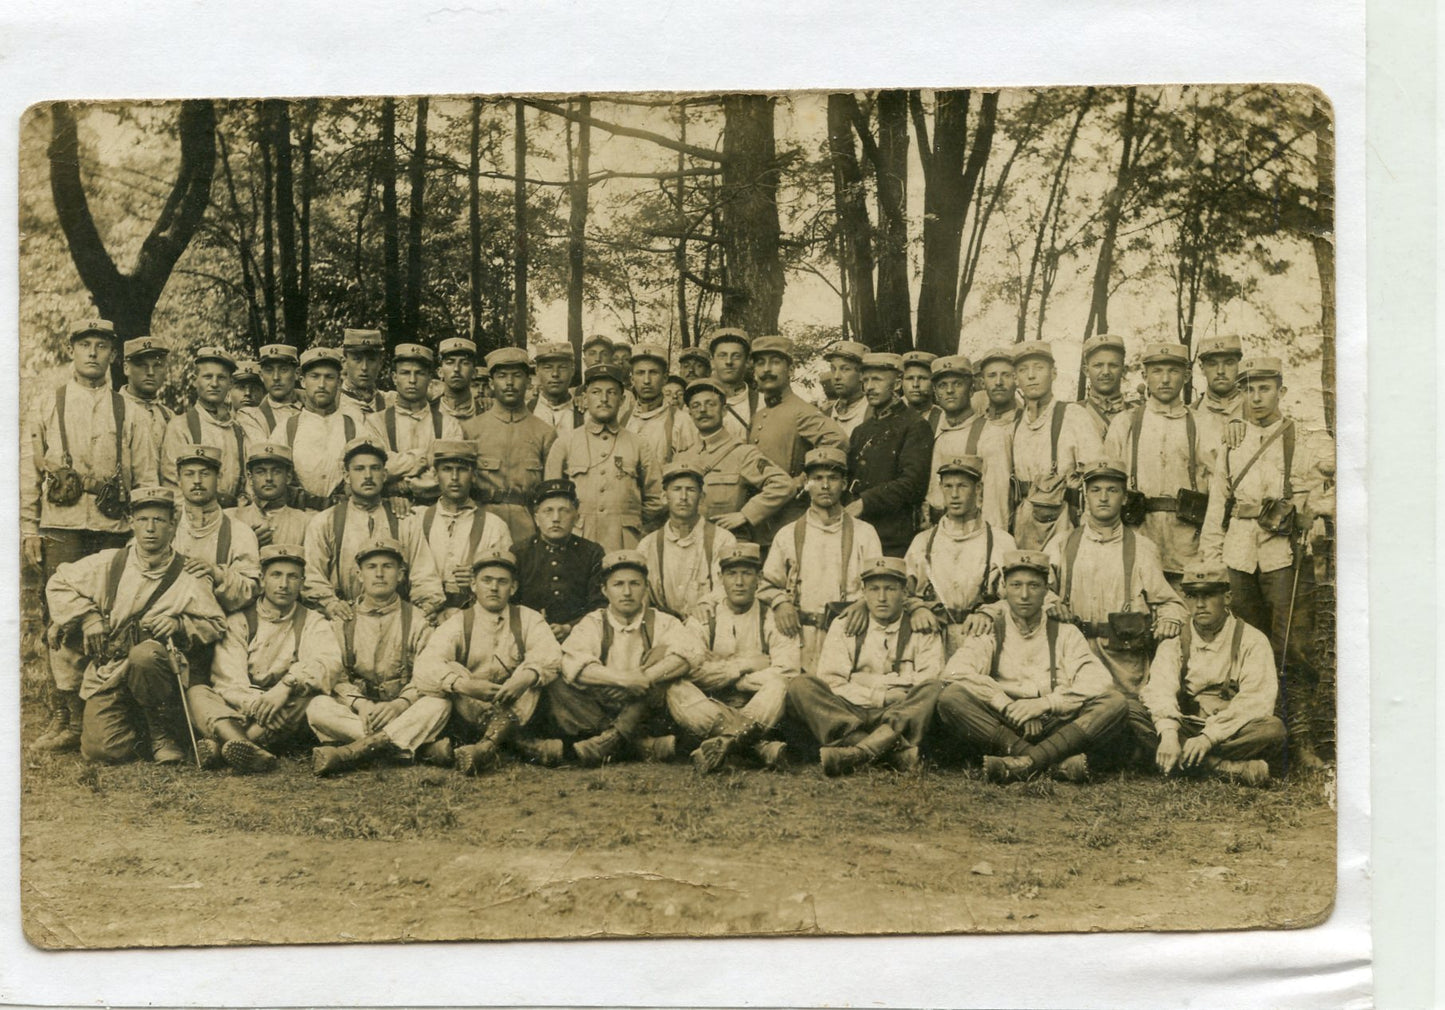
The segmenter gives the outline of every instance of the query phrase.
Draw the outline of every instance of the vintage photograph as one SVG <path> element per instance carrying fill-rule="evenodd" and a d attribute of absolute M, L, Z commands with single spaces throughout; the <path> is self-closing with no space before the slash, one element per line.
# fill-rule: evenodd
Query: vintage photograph
<path fill-rule="evenodd" d="M 900 934 L 1302 928 L 1330 914 L 1336 882 L 1335 285 L 1334 112 L 1319 90 L 1288 83 L 738 94 L 632 93 L 40 103 L 19 122 L 21 900 L 24 935 L 41 949 L 542 938 Z"/>

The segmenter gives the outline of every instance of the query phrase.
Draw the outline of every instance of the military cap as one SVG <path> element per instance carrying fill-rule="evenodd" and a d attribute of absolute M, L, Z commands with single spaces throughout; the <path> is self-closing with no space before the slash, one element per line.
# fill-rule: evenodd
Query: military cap
<path fill-rule="evenodd" d="M 438 349 L 438 355 L 442 358 L 453 355 L 462 354 L 474 359 L 477 355 L 477 346 L 472 340 L 462 337 L 450 337 L 439 342 Z"/>
<path fill-rule="evenodd" d="M 519 568 L 516 558 L 510 550 L 492 549 L 485 552 L 473 560 L 471 570 L 474 574 L 486 567 L 503 567 L 508 569 L 514 577 L 519 576 Z"/>
<path fill-rule="evenodd" d="M 241 359 L 236 362 L 236 367 L 233 373 L 234 380 L 238 383 L 245 381 L 253 381 L 259 383 L 263 382 L 260 370 L 259 360 L 251 359 Z"/>
<path fill-rule="evenodd" d="M 532 493 L 531 500 L 534 509 L 548 499 L 556 497 L 564 497 L 570 500 L 575 505 L 580 503 L 574 481 L 564 478 L 555 478 L 540 482 Z"/>
<path fill-rule="evenodd" d="M 342 357 L 336 348 L 325 346 L 312 346 L 300 355 L 300 370 L 304 373 L 318 366 L 328 365 L 340 371 L 342 364 Z"/>
<path fill-rule="evenodd" d="M 1017 569 L 1028 569 L 1042 574 L 1047 577 L 1051 571 L 1051 564 L 1047 554 L 1040 551 L 1028 551 L 1017 550 L 1004 552 L 1001 568 L 1004 576 Z"/>
<path fill-rule="evenodd" d="M 525 349 L 518 347 L 502 347 L 491 352 L 487 355 L 485 360 L 488 373 L 504 367 L 522 367 L 531 370 L 533 365 Z"/>
<path fill-rule="evenodd" d="M 387 553 L 391 554 L 400 562 L 405 563 L 405 557 L 403 545 L 397 540 L 390 537 L 380 536 L 372 539 L 364 543 L 354 556 L 355 560 L 358 565 L 367 558 L 376 554 Z"/>
<path fill-rule="evenodd" d="M 169 342 L 164 338 L 146 335 L 133 338 L 125 341 L 123 347 L 124 358 L 129 359 L 155 354 L 169 354 L 170 350 Z"/>
<path fill-rule="evenodd" d="M 686 385 L 684 393 L 684 403 L 689 403 L 693 396 L 702 391 L 712 391 L 718 394 L 725 403 L 728 398 L 728 391 L 718 380 L 708 377 L 701 377 L 691 381 Z"/>
<path fill-rule="evenodd" d="M 749 565 L 760 569 L 762 562 L 760 547 L 755 543 L 739 541 L 731 548 L 719 553 L 717 560 L 720 569 L 724 570 L 741 565 Z"/>
<path fill-rule="evenodd" d="M 304 568 L 305 562 L 303 545 L 298 544 L 271 544 L 260 549 L 259 554 L 259 565 L 263 572 L 269 564 L 279 561 L 288 561 L 296 564 Z"/>
<path fill-rule="evenodd" d="M 836 342 L 828 347 L 823 356 L 826 361 L 835 358 L 843 358 L 852 360 L 861 365 L 866 355 L 870 353 L 870 348 L 865 344 L 855 341 L 844 340 Z"/>
<path fill-rule="evenodd" d="M 644 342 L 633 345 L 630 356 L 632 362 L 648 359 L 657 361 L 665 371 L 669 366 L 669 361 L 666 349 L 658 344 L 650 342 Z"/>
<path fill-rule="evenodd" d="M 382 444 L 369 436 L 361 435 L 346 443 L 343 454 L 343 464 L 348 463 L 353 456 L 358 454 L 369 453 L 380 457 L 384 463 L 388 458 L 388 452 Z"/>
<path fill-rule="evenodd" d="M 986 364 L 992 361 L 1002 361 L 1011 365 L 1014 361 L 1013 351 L 1012 347 L 1003 345 L 985 349 L 983 355 L 974 360 L 975 366 L 981 372 Z"/>
<path fill-rule="evenodd" d="M 220 448 L 212 445 L 192 443 L 187 443 L 181 451 L 176 454 L 174 462 L 177 468 L 188 463 L 201 462 L 218 471 L 222 468 L 223 453 Z"/>
<path fill-rule="evenodd" d="M 72 342 L 86 336 L 99 336 L 108 338 L 114 341 L 116 336 L 114 324 L 108 320 L 96 318 L 83 321 L 71 329 L 69 340 Z"/>
<path fill-rule="evenodd" d="M 901 373 L 902 369 L 902 358 L 900 354 L 885 352 L 871 352 L 864 355 L 862 361 L 862 369 L 867 370 L 890 370 Z"/>
<path fill-rule="evenodd" d="M 751 340 L 745 330 L 735 327 L 721 327 L 711 331 L 708 336 L 708 347 L 710 352 L 715 353 L 718 344 L 729 341 L 741 344 L 745 350 L 749 350 L 751 346 Z"/>
<path fill-rule="evenodd" d="M 930 367 L 932 378 L 937 378 L 947 375 L 954 375 L 972 378 L 975 373 L 974 366 L 966 356 L 960 355 L 940 356 L 933 360 Z"/>
<path fill-rule="evenodd" d="M 147 505 L 165 505 L 173 511 L 176 503 L 175 496 L 175 490 L 169 487 L 152 486 L 139 486 L 131 489 L 129 499 L 129 510 L 132 514 Z"/>
<path fill-rule="evenodd" d="M 707 352 L 702 347 L 693 346 L 682 350 L 678 358 L 679 362 L 687 360 L 696 360 L 705 363 L 710 363 L 710 358 Z"/>
<path fill-rule="evenodd" d="M 1082 479 L 1085 484 L 1097 478 L 1103 477 L 1112 478 L 1125 483 L 1128 479 L 1128 471 L 1126 465 L 1122 461 L 1105 459 L 1086 462 L 1080 466 Z"/>
<path fill-rule="evenodd" d="M 1190 363 L 1188 348 L 1181 343 L 1166 342 L 1147 344 L 1142 360 L 1145 365 L 1159 363 L 1172 363 L 1188 367 Z"/>
<path fill-rule="evenodd" d="M 981 456 L 965 454 L 951 457 L 943 461 L 937 469 L 937 474 L 941 477 L 946 474 L 963 474 L 971 476 L 975 481 L 982 480 L 985 469 L 985 462 Z"/>
<path fill-rule="evenodd" d="M 261 347 L 258 356 L 258 361 L 264 363 L 270 360 L 288 361 L 293 364 L 297 364 L 299 360 L 298 352 L 295 346 L 282 343 L 265 345 Z"/>
<path fill-rule="evenodd" d="M 437 439 L 432 442 L 430 453 L 432 465 L 436 466 L 445 461 L 455 461 L 474 464 L 477 457 L 477 450 L 471 441 L 456 439 Z"/>
<path fill-rule="evenodd" d="M 372 349 L 381 349 L 384 345 L 384 337 L 379 329 L 344 328 L 342 346 L 345 351 Z"/>
<path fill-rule="evenodd" d="M 1186 595 L 1200 595 L 1226 591 L 1230 588 L 1230 579 L 1227 569 L 1222 566 L 1195 564 L 1186 567 L 1182 573 L 1181 586 Z"/>
<path fill-rule="evenodd" d="M 1227 335 L 1201 339 L 1198 345 L 1197 356 L 1201 360 L 1208 357 L 1219 355 L 1231 355 L 1239 359 L 1243 355 L 1241 339 L 1235 335 Z"/>
<path fill-rule="evenodd" d="M 601 345 L 609 348 L 613 346 L 613 341 L 604 335 L 594 334 L 585 339 L 582 345 L 584 350 L 594 346 Z"/>
<path fill-rule="evenodd" d="M 1261 356 L 1244 359 L 1240 362 L 1239 377 L 1243 381 L 1252 378 L 1282 378 L 1282 363 L 1279 357 Z"/>
<path fill-rule="evenodd" d="M 685 393 L 688 381 L 681 376 L 676 374 L 669 374 L 664 379 L 664 385 L 673 384 L 682 387 Z"/>
<path fill-rule="evenodd" d="M 932 363 L 937 359 L 938 355 L 923 350 L 912 350 L 901 354 L 901 363 L 904 370 L 911 366 L 923 368 L 931 372 Z"/>
<path fill-rule="evenodd" d="M 534 353 L 534 361 L 539 363 L 546 360 L 563 360 L 572 361 L 574 357 L 571 345 L 563 340 L 556 342 L 546 342 L 538 344 Z"/>
<path fill-rule="evenodd" d="M 624 389 L 628 386 L 628 378 L 620 367 L 613 365 L 599 363 L 586 369 L 584 377 L 583 387 L 588 386 L 597 381 L 608 380 L 615 382 Z"/>
<path fill-rule="evenodd" d="M 860 572 L 860 580 L 865 583 L 873 579 L 885 577 L 894 579 L 905 584 L 907 580 L 907 567 L 904 559 L 887 556 L 880 556 L 865 561 Z"/>
<path fill-rule="evenodd" d="M 646 560 L 643 554 L 635 550 L 617 550 L 605 554 L 601 566 L 601 573 L 604 578 L 616 570 L 623 568 L 631 568 L 641 572 L 644 576 L 648 574 L 648 568 Z"/>
<path fill-rule="evenodd" d="M 806 452 L 804 462 L 804 472 L 810 474 L 813 470 L 821 468 L 833 469 L 846 474 L 848 466 L 847 455 L 843 450 L 828 446 L 820 446 Z"/>
<path fill-rule="evenodd" d="M 694 464 L 679 460 L 674 460 L 665 465 L 661 480 L 664 487 L 668 486 L 673 480 L 683 476 L 690 476 L 694 478 L 701 484 L 703 478 L 703 474 L 700 468 Z"/>
<path fill-rule="evenodd" d="M 424 345 L 415 343 L 404 343 L 397 345 L 392 354 L 393 365 L 406 360 L 421 362 L 430 368 L 435 366 L 435 356 L 433 351 Z"/>
<path fill-rule="evenodd" d="M 294 466 L 294 456 L 291 448 L 283 443 L 264 442 L 249 449 L 246 459 L 247 467 L 260 462 L 276 462 L 283 463 L 289 466 Z"/>
<path fill-rule="evenodd" d="M 1121 356 L 1126 354 L 1126 346 L 1122 337 L 1109 334 L 1098 334 L 1086 340 L 1083 345 L 1082 360 L 1086 363 L 1095 352 L 1105 349 L 1112 349 L 1118 351 Z"/>
<path fill-rule="evenodd" d="M 785 337 L 777 335 L 760 336 L 752 342 L 750 352 L 751 356 L 757 356 L 763 354 L 776 354 L 784 357 L 791 363 L 796 361 L 795 350 L 792 341 Z"/>
<path fill-rule="evenodd" d="M 193 359 L 196 364 L 205 361 L 213 361 L 223 364 L 234 374 L 237 364 L 235 357 L 221 347 L 213 345 L 203 345 L 194 352 Z"/>
<path fill-rule="evenodd" d="M 1041 357 L 1046 359 L 1051 363 L 1055 362 L 1051 345 L 1046 341 L 1035 340 L 1022 342 L 1014 345 L 1011 357 L 1012 362 L 1016 365 L 1021 361 L 1031 357 Z"/>

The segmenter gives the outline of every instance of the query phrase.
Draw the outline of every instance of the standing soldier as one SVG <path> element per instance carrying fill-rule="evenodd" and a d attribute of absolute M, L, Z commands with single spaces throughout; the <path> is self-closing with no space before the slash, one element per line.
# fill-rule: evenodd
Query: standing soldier
<path fill-rule="evenodd" d="M 908 406 L 924 417 L 933 432 L 937 432 L 944 411 L 936 404 L 933 386 L 932 365 L 938 356 L 928 351 L 913 350 L 901 354 L 902 368 L 901 397 Z"/>
<path fill-rule="evenodd" d="M 360 421 L 368 415 L 386 407 L 386 399 L 376 387 L 382 367 L 385 343 L 382 332 L 372 329 L 345 328 L 343 332 L 342 350 L 344 358 L 339 402 L 343 410 L 350 412 Z"/>
<path fill-rule="evenodd" d="M 368 434 L 388 449 L 389 492 L 420 504 L 434 503 L 438 494 L 435 474 L 431 472 L 430 451 L 434 441 L 440 439 L 456 440 L 462 437 L 462 425 L 428 400 L 427 393 L 433 370 L 434 358 L 431 349 L 419 344 L 399 344 L 392 353 L 392 374 L 395 391 L 395 402 L 368 415 L 364 426 Z"/>
<path fill-rule="evenodd" d="M 869 521 L 879 534 L 884 554 L 902 558 L 916 532 L 917 513 L 928 489 L 933 437 L 926 421 L 896 395 L 902 365 L 898 354 L 871 353 L 864 358 L 864 384 L 872 415 L 855 429 L 850 438 L 849 456 L 850 490 L 855 499 L 845 507 L 849 515 Z"/>
<path fill-rule="evenodd" d="M 1019 522 L 1032 519 L 1032 505 L 1027 499 L 1034 485 L 1052 478 L 1065 481 L 1077 502 L 1078 485 L 1075 474 L 1081 461 L 1098 459 L 1102 454 L 1102 440 L 1086 409 L 1078 404 L 1056 400 L 1052 391 L 1056 373 L 1052 349 L 1046 341 L 1031 341 L 1016 345 L 1013 360 L 1018 389 L 1025 403 L 1015 416 L 1013 432 L 1013 473 L 1018 482 L 1017 495 L 1023 500 L 1013 530 L 1019 538 Z M 1070 509 L 1061 509 L 1055 523 L 1055 532 L 1067 531 L 1075 520 Z"/>
<path fill-rule="evenodd" d="M 1239 384 L 1239 371 L 1242 358 L 1242 345 L 1239 336 L 1224 336 L 1200 339 L 1196 355 L 1205 382 L 1205 390 L 1194 405 L 1200 431 L 1200 443 L 1206 450 L 1211 471 L 1219 465 L 1215 458 L 1219 446 L 1226 443 L 1237 447 L 1245 432 L 1245 395 Z"/>
<path fill-rule="evenodd" d="M 297 391 L 299 356 L 296 348 L 287 344 L 270 344 L 262 347 L 259 352 L 258 367 L 266 392 L 257 405 L 237 411 L 237 420 L 245 431 L 248 446 L 270 441 L 271 432 L 302 410 L 302 402 Z"/>
<path fill-rule="evenodd" d="M 669 516 L 661 527 L 642 538 L 637 549 L 648 561 L 651 601 L 655 606 L 684 620 L 700 608 L 714 606 L 721 589 L 720 555 L 736 545 L 736 539 L 731 533 L 700 517 L 703 477 L 700 468 L 679 460 L 665 467 L 662 480 Z"/>
<path fill-rule="evenodd" d="M 184 557 L 174 550 L 175 504 L 173 488 L 135 487 L 130 493 L 132 540 L 129 546 L 93 553 L 59 566 L 45 589 L 52 623 L 47 636 L 58 686 L 84 699 L 83 724 L 69 699 L 66 707 L 80 730 L 80 739 L 52 749 L 69 749 L 78 744 L 85 760 L 114 764 L 127 762 L 146 752 L 155 763 L 176 764 L 186 757 L 178 741 L 186 733 L 180 692 L 189 669 L 184 652 L 211 645 L 222 636 L 227 622 L 207 582 L 187 572 Z M 146 741 L 136 731 L 144 726 Z"/>
<path fill-rule="evenodd" d="M 440 497 L 436 503 L 410 515 L 405 522 L 419 527 L 440 574 L 446 597 L 443 619 L 472 605 L 473 568 L 477 558 L 509 550 L 513 541 L 506 523 L 476 504 L 472 494 L 477 451 L 471 442 L 457 440 L 436 440 L 431 446 L 431 465 L 439 484 Z"/>
<path fill-rule="evenodd" d="M 533 412 L 559 436 L 583 425 L 585 416 L 583 406 L 572 394 L 575 364 L 571 345 L 564 341 L 540 344 L 536 349 L 535 358 L 538 392 Z"/>
<path fill-rule="evenodd" d="M 1220 464 L 1213 474 L 1207 515 L 1201 535 L 1200 552 L 1202 563 L 1228 566 L 1235 614 L 1269 635 L 1280 675 L 1282 704 L 1289 733 L 1289 757 L 1307 769 L 1321 764 L 1313 745 L 1312 708 L 1319 675 L 1305 653 L 1305 640 L 1313 627 L 1314 567 L 1299 555 L 1313 553 L 1314 544 L 1326 534 L 1334 513 L 1333 476 L 1335 471 L 1333 439 L 1323 430 L 1300 432 L 1295 421 L 1281 414 L 1282 364 L 1278 358 L 1260 357 L 1241 362 L 1249 424 L 1239 446 L 1220 449 Z"/>
<path fill-rule="evenodd" d="M 866 417 L 871 416 L 871 409 L 864 393 L 862 372 L 864 357 L 871 352 L 867 345 L 856 341 L 839 341 L 829 347 L 823 358 L 830 368 L 827 378 L 827 385 L 833 396 L 832 402 L 822 412 L 839 424 L 846 437 L 851 437 L 852 432 Z"/>
<path fill-rule="evenodd" d="M 975 363 L 984 403 L 968 426 L 963 455 L 980 455 L 984 461 L 987 476 L 983 484 L 982 517 L 997 529 L 1011 530 L 1015 505 L 1014 498 L 1013 433 L 1019 409 L 1016 393 L 1016 377 L 1010 347 L 1003 346 L 987 350 Z"/>
<path fill-rule="evenodd" d="M 549 453 L 557 439 L 557 433 L 525 407 L 532 366 L 522 348 L 506 347 L 493 351 L 486 360 L 493 391 L 492 407 L 463 424 L 463 435 L 476 446 L 478 483 L 483 502 L 507 524 L 513 543 L 520 543 L 535 533 L 529 508 L 534 490 L 542 480 Z"/>
<path fill-rule="evenodd" d="M 313 512 L 295 508 L 288 504 L 294 478 L 291 449 L 285 445 L 272 442 L 262 442 L 248 448 L 247 469 L 249 484 L 249 502 L 226 511 L 229 517 L 250 527 L 260 548 L 275 544 L 301 544 Z"/>
<path fill-rule="evenodd" d="M 341 410 L 338 401 L 342 357 L 331 347 L 311 347 L 300 358 L 301 379 L 306 392 L 304 408 L 282 421 L 270 433 L 269 442 L 284 444 L 292 449 L 295 476 L 300 486 L 293 502 L 306 509 L 323 509 L 343 499 L 344 469 L 342 459 L 346 446 L 357 437 L 363 423 L 352 410 Z"/>
<path fill-rule="evenodd" d="M 1105 439 L 1114 420 L 1130 407 L 1120 389 L 1126 370 L 1126 346 L 1122 337 L 1106 334 L 1099 334 L 1085 341 L 1082 358 L 1084 368 L 1088 378 L 1088 389 L 1083 405 L 1096 430 L 1101 444 Z"/>
<path fill-rule="evenodd" d="M 230 397 L 230 403 L 233 411 L 239 415 L 240 411 L 256 407 L 261 401 L 266 392 L 258 361 L 254 359 L 244 358 L 237 360 Z"/>
<path fill-rule="evenodd" d="M 174 414 L 157 397 L 167 377 L 169 361 L 169 343 L 162 338 L 142 336 L 125 341 L 124 372 L 128 383 L 120 390 L 128 412 L 140 419 L 148 419 L 151 441 L 157 454 L 157 463 L 166 428 Z"/>
<path fill-rule="evenodd" d="M 579 533 L 607 550 L 632 549 L 641 538 L 644 524 L 664 517 L 666 506 L 662 493 L 660 466 L 644 443 L 631 432 L 619 427 L 616 418 L 625 385 L 625 374 L 611 365 L 596 365 L 586 372 L 584 387 L 587 403 L 587 423 L 557 439 L 547 455 L 546 476 L 550 479 L 566 477 L 576 485 L 582 505 Z"/>
<path fill-rule="evenodd" d="M 578 503 L 575 486 L 569 479 L 543 481 L 534 494 L 533 514 L 537 534 L 515 546 L 520 586 L 515 602 L 544 614 L 557 641 L 563 641 L 582 616 L 607 604 L 602 592 L 602 560 L 605 553 L 599 545 L 573 533 L 578 515 Z"/>
<path fill-rule="evenodd" d="M 670 374 L 664 379 L 664 400 L 668 405 L 685 411 L 684 397 L 687 381 L 678 375 Z"/>
<path fill-rule="evenodd" d="M 131 533 L 126 511 L 127 491 L 139 485 L 156 483 L 158 449 L 151 437 L 151 417 L 127 406 L 124 394 L 113 392 L 108 383 L 110 363 L 115 352 L 114 328 L 107 320 L 86 322 L 71 332 L 72 374 L 65 383 L 40 397 L 22 443 L 20 505 L 23 559 L 40 577 L 43 588 L 62 564 L 76 561 L 103 549 L 124 547 Z M 53 645 L 48 652 L 54 684 L 49 725 L 35 744 L 43 749 L 73 750 L 79 743 L 80 722 L 79 675 L 60 660 Z"/>
<path fill-rule="evenodd" d="M 612 340 L 600 334 L 593 334 L 584 341 L 581 351 L 582 366 L 584 373 L 595 366 L 611 364 Z"/>
<path fill-rule="evenodd" d="M 237 505 L 244 482 L 245 434 L 230 407 L 229 398 L 236 362 L 229 353 L 216 346 L 203 346 L 195 352 L 194 386 L 196 397 L 194 405 L 171 419 L 166 428 L 160 455 L 160 477 L 163 485 L 177 486 L 176 460 L 187 445 L 206 444 L 220 447 L 223 455 L 217 495 L 224 508 Z"/>
<path fill-rule="evenodd" d="M 442 413 L 460 422 L 470 419 L 486 409 L 487 404 L 473 392 L 473 379 L 477 370 L 477 346 L 472 340 L 460 337 L 443 339 L 438 346 L 439 363 L 438 374 L 442 384 L 442 391 L 435 403 Z"/>
<path fill-rule="evenodd" d="M 678 373 L 685 383 L 689 383 L 696 379 L 711 376 L 711 359 L 707 351 L 701 347 L 693 346 L 682 350 L 678 359 Z"/>
<path fill-rule="evenodd" d="M 711 355 L 711 375 L 727 392 L 724 420 L 724 426 L 742 441 L 748 441 L 754 414 L 758 406 L 758 391 L 747 384 L 747 372 L 750 350 L 750 338 L 744 330 L 734 327 L 723 327 L 713 330 L 709 335 L 708 344 Z"/>
<path fill-rule="evenodd" d="M 969 434 L 976 418 L 972 405 L 974 369 L 968 358 L 961 355 L 938 357 L 930 365 L 933 396 L 937 401 L 939 416 L 932 426 L 934 438 L 929 487 L 926 494 L 927 518 L 930 522 L 942 511 L 942 500 L 939 488 L 938 467 L 947 460 L 977 453 L 968 451 Z"/>
<path fill-rule="evenodd" d="M 685 451 L 697 443 L 698 434 L 687 412 L 664 402 L 664 381 L 667 375 L 667 355 L 665 349 L 656 344 L 641 343 L 632 347 L 630 364 L 632 388 L 636 401 L 632 414 L 626 421 L 627 429 L 638 435 L 650 448 L 655 459 L 662 465 L 670 462 L 677 453 Z"/>
<path fill-rule="evenodd" d="M 216 499 L 216 485 L 221 463 L 221 451 L 218 447 L 201 444 L 185 447 L 175 461 L 183 501 L 173 541 L 174 549 L 186 557 L 185 568 L 190 574 L 209 582 L 223 610 L 229 613 L 245 608 L 255 599 L 259 586 L 259 549 L 254 533 L 248 525 L 227 515 Z"/>

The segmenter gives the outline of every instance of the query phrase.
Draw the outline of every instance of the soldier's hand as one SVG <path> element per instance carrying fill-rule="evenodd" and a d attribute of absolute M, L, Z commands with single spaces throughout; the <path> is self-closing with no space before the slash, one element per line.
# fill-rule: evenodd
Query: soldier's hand
<path fill-rule="evenodd" d="M 351 604 L 343 600 L 337 598 L 327 602 L 324 606 L 325 612 L 329 620 L 336 621 L 350 621 L 353 616 L 353 610 Z"/>
<path fill-rule="evenodd" d="M 259 546 L 264 547 L 268 546 L 272 543 L 274 535 L 274 527 L 268 522 L 265 522 L 253 528 Z"/>
<path fill-rule="evenodd" d="M 972 612 L 967 615 L 962 624 L 962 633 L 964 637 L 983 637 L 993 634 L 994 620 L 986 614 L 979 612 Z"/>
<path fill-rule="evenodd" d="M 367 713 L 366 719 L 368 733 L 376 733 L 391 722 L 407 708 L 406 703 L 398 699 L 388 702 L 377 704 Z"/>
<path fill-rule="evenodd" d="M 1156 751 L 1155 761 L 1157 769 L 1164 775 L 1169 775 L 1179 765 L 1181 753 L 1178 731 L 1165 730 L 1160 737 L 1160 743 Z"/>
<path fill-rule="evenodd" d="M 161 614 L 149 614 L 141 622 L 140 627 L 158 639 L 167 639 L 174 635 L 179 629 L 179 621 L 173 616 Z"/>
<path fill-rule="evenodd" d="M 1185 768 L 1193 768 L 1200 765 L 1211 749 L 1212 745 L 1209 739 L 1201 734 L 1191 738 L 1182 745 L 1180 764 Z"/>
<path fill-rule="evenodd" d="M 1176 619 L 1162 619 L 1155 623 L 1154 633 L 1154 637 L 1159 640 L 1174 638 L 1180 634 L 1181 630 L 1181 622 Z"/>
<path fill-rule="evenodd" d="M 740 678 L 741 674 L 729 670 L 722 664 L 710 663 L 695 671 L 692 677 L 693 683 L 705 692 L 714 692 L 724 690 L 736 683 Z"/>
<path fill-rule="evenodd" d="M 1041 738 L 1044 733 L 1044 725 L 1041 719 L 1031 719 L 1024 723 L 1021 729 L 1022 736 L 1029 741 L 1035 741 Z"/>
<path fill-rule="evenodd" d="M 748 521 L 741 511 L 728 513 L 711 519 L 718 526 L 729 531 L 735 531 L 747 525 Z"/>
<path fill-rule="evenodd" d="M 22 541 L 22 557 L 27 566 L 37 572 L 42 570 L 44 554 L 44 539 L 39 536 L 25 536 Z"/>
<path fill-rule="evenodd" d="M 884 705 L 891 705 L 900 702 L 906 698 L 909 692 L 907 688 L 897 686 L 886 688 L 884 696 Z"/>
<path fill-rule="evenodd" d="M 1049 712 L 1049 704 L 1046 698 L 1023 698 L 1014 700 L 1006 708 L 1003 714 L 1004 718 L 1017 728 L 1024 729 L 1028 723 L 1039 720 Z"/>
<path fill-rule="evenodd" d="M 866 606 L 859 600 L 852 603 L 839 615 L 839 619 L 844 620 L 844 630 L 848 636 L 855 637 L 862 634 L 867 625 L 867 618 L 868 614 Z"/>
<path fill-rule="evenodd" d="M 1236 448 L 1242 443 L 1247 429 L 1244 420 L 1237 418 L 1232 418 L 1225 426 L 1223 434 L 1223 440 L 1226 446 L 1231 449 Z"/>
<path fill-rule="evenodd" d="M 490 702 L 495 701 L 502 686 L 488 679 L 488 671 L 484 670 L 476 674 L 470 675 L 467 679 L 459 681 L 456 689 L 459 694 L 481 701 Z"/>
<path fill-rule="evenodd" d="M 279 681 L 265 692 L 257 701 L 254 720 L 267 729 L 281 729 L 282 713 L 285 705 L 290 701 L 290 688 L 283 682 Z"/>
<path fill-rule="evenodd" d="M 569 635 L 572 628 L 572 624 L 560 623 L 549 623 L 549 628 L 555 638 L 560 642 L 564 640 Z"/>
<path fill-rule="evenodd" d="M 410 500 L 404 497 L 398 496 L 391 498 L 392 511 L 399 519 L 408 517 L 412 511 L 412 504 Z"/>
<path fill-rule="evenodd" d="M 93 621 L 87 621 L 83 627 L 84 654 L 93 658 L 103 655 L 109 631 L 107 623 L 103 617 Z"/>
<path fill-rule="evenodd" d="M 498 704 L 509 704 L 516 701 L 528 690 L 538 684 L 538 677 L 534 671 L 518 669 L 498 688 L 493 700 Z"/>
<path fill-rule="evenodd" d="M 776 626 L 781 633 L 790 637 L 797 637 L 801 627 L 795 605 L 790 601 L 784 601 L 776 606 L 773 610 L 773 614 Z"/>
<path fill-rule="evenodd" d="M 1071 608 L 1067 602 L 1059 601 L 1050 605 L 1047 609 L 1048 616 L 1052 617 L 1057 621 L 1066 623 L 1073 622 L 1076 618 Z"/>
<path fill-rule="evenodd" d="M 183 564 L 183 569 L 189 574 L 197 578 L 208 580 L 212 582 L 220 581 L 218 567 L 197 558 L 186 557 Z"/>
<path fill-rule="evenodd" d="M 472 573 L 470 565 L 460 564 L 453 567 L 448 576 L 456 588 L 449 587 L 450 591 L 460 592 L 465 590 L 471 585 Z"/>
<path fill-rule="evenodd" d="M 58 650 L 61 646 L 64 635 L 64 627 L 58 623 L 52 623 L 48 625 L 45 634 L 45 639 L 47 646 L 50 650 Z"/>
<path fill-rule="evenodd" d="M 1306 540 L 1306 555 L 1312 557 L 1320 543 L 1329 538 L 1330 534 L 1328 519 L 1323 515 L 1317 515 L 1312 522 Z"/>
<path fill-rule="evenodd" d="M 617 686 L 623 690 L 627 695 L 634 697 L 640 697 L 646 694 L 653 686 L 651 680 L 639 670 L 635 671 L 617 673 Z"/>
<path fill-rule="evenodd" d="M 919 606 L 914 608 L 909 618 L 911 630 L 916 633 L 932 633 L 939 630 L 939 625 L 933 613 L 926 606 Z"/>

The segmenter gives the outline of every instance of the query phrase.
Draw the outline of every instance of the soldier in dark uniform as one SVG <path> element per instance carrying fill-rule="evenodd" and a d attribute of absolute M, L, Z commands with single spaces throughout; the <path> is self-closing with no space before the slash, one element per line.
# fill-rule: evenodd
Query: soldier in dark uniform
<path fill-rule="evenodd" d="M 538 532 L 524 541 L 514 545 L 520 586 L 513 602 L 543 613 L 557 639 L 562 640 L 581 617 L 606 603 L 601 590 L 603 550 L 601 546 L 572 533 L 578 514 L 578 501 L 575 485 L 568 478 L 543 481 L 533 496 L 533 516 Z"/>
<path fill-rule="evenodd" d="M 864 386 L 872 414 L 852 432 L 848 454 L 851 500 L 845 511 L 872 524 L 878 533 L 884 554 L 902 558 L 915 534 L 917 515 L 928 487 L 933 437 L 926 420 L 902 401 L 898 394 L 902 360 L 898 354 L 870 353 L 864 357 Z"/>

